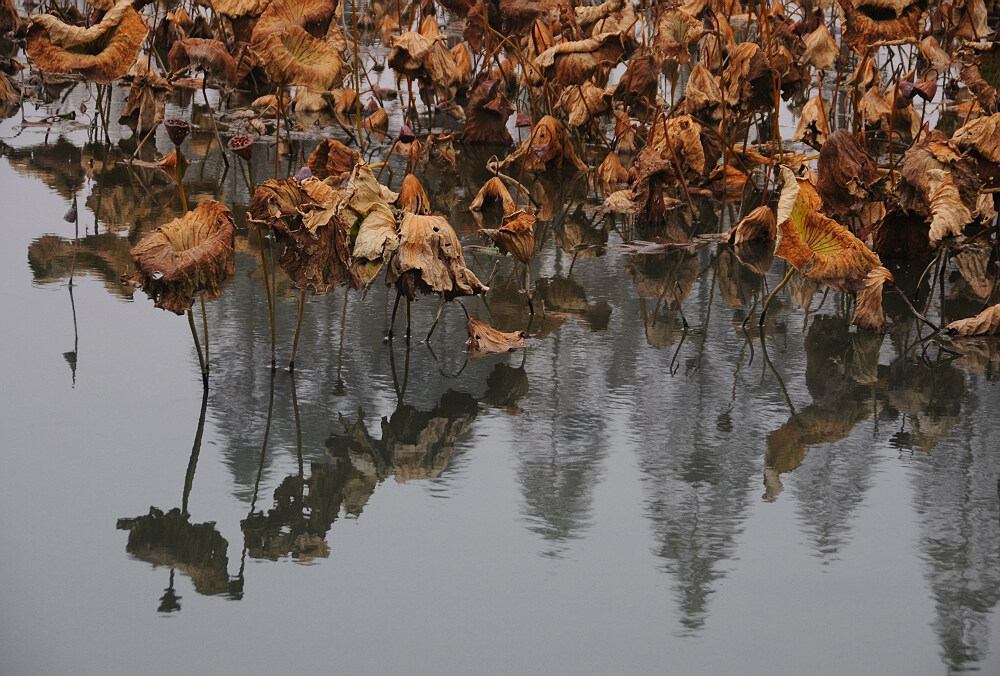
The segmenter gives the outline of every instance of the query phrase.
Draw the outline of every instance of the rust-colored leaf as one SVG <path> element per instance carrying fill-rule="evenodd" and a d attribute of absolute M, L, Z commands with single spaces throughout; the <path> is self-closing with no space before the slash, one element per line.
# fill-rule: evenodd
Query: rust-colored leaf
<path fill-rule="evenodd" d="M 855 310 L 852 320 L 853 325 L 879 333 L 885 333 L 885 320 L 882 302 L 883 288 L 885 283 L 894 283 L 894 276 L 884 267 L 880 266 L 872 269 L 864 279 L 862 288 L 857 291 Z"/>
<path fill-rule="evenodd" d="M 974 317 L 951 322 L 945 328 L 945 332 L 956 336 L 979 336 L 1000 334 L 1000 304 L 989 307 Z"/>
<path fill-rule="evenodd" d="M 301 85 L 317 90 L 329 90 L 340 85 L 350 70 L 340 53 L 326 42 L 314 38 L 298 25 L 290 26 L 278 33 L 271 33 L 252 47 L 261 60 L 268 75 L 275 82 L 286 85 Z"/>
<path fill-rule="evenodd" d="M 533 229 L 533 225 L 536 219 L 534 215 L 522 210 L 518 210 L 504 217 L 500 229 L 480 229 L 480 233 L 492 241 L 503 254 L 510 253 L 514 258 L 523 263 L 527 263 L 532 257 L 535 242 Z"/>
<path fill-rule="evenodd" d="M 235 224 L 230 210 L 223 204 L 210 200 L 204 202 L 181 218 L 173 220 L 145 237 L 131 252 L 134 268 L 122 276 L 122 281 L 141 288 L 154 302 L 156 306 L 181 315 L 191 307 L 197 294 L 204 292 L 208 298 L 217 298 L 221 293 L 221 285 L 234 271 L 234 248 Z"/>
<path fill-rule="evenodd" d="M 524 170 L 536 173 L 542 173 L 550 169 L 561 169 L 567 164 L 579 171 L 585 171 L 589 168 L 579 157 L 571 139 L 561 122 L 550 115 L 546 115 L 537 122 L 527 140 L 516 150 L 505 158 L 500 164 L 501 168 L 520 163 Z"/>
<path fill-rule="evenodd" d="M 360 160 L 360 154 L 356 150 L 349 148 L 337 139 L 328 138 L 321 141 L 308 159 L 307 164 L 314 176 L 322 180 L 329 178 L 333 185 L 338 186 L 350 177 L 353 170 Z"/>
<path fill-rule="evenodd" d="M 829 125 L 823 99 L 819 94 L 809 99 L 802 110 L 796 130 L 793 136 L 793 141 L 803 141 L 814 148 L 819 149 L 823 146 L 830 132 Z"/>
<path fill-rule="evenodd" d="M 420 215 L 426 215 L 431 214 L 430 199 L 419 180 L 414 174 L 408 173 L 404 178 L 399 195 L 399 204 L 402 211 Z"/>
<path fill-rule="evenodd" d="M 479 211 L 485 208 L 489 208 L 498 204 L 501 206 L 504 215 L 507 215 L 515 211 L 516 205 L 505 185 L 501 178 L 494 176 L 486 182 L 477 194 L 469 208 L 474 211 Z"/>
<path fill-rule="evenodd" d="M 460 242 L 452 226 L 443 217 L 434 215 L 419 215 L 407 212 L 403 216 L 400 228 L 400 242 L 390 261 L 386 277 L 386 284 L 396 284 L 398 289 L 411 300 L 417 298 L 417 292 L 425 294 L 435 292 L 443 294 L 446 299 L 487 292 L 488 288 L 479 281 L 473 272 L 466 267 Z"/>
<path fill-rule="evenodd" d="M 901 44 L 915 42 L 919 39 L 927 6 L 926 0 L 837 0 L 844 13 L 843 36 L 844 41 L 860 54 L 866 53 L 869 47 Z"/>
<path fill-rule="evenodd" d="M 469 338 L 467 344 L 470 350 L 478 356 L 509 352 L 528 347 L 528 335 L 525 331 L 507 332 L 502 332 L 486 323 L 470 317 L 467 324 Z"/>
<path fill-rule="evenodd" d="M 861 202 L 870 200 L 873 196 L 873 189 L 880 179 L 876 165 L 866 153 L 855 137 L 848 130 L 840 129 L 830 135 L 820 149 L 820 153 L 817 168 L 818 178 L 816 187 L 825 207 L 834 214 L 845 215 Z"/>
<path fill-rule="evenodd" d="M 470 96 L 466 126 L 462 136 L 462 141 L 469 144 L 484 145 L 492 144 L 509 145 L 514 142 L 506 127 L 506 123 L 514 109 L 501 92 L 499 80 L 485 80 L 474 88 Z"/>

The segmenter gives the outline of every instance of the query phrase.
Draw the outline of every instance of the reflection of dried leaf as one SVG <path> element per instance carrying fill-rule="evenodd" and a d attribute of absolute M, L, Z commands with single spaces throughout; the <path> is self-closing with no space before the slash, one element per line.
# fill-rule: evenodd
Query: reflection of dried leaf
<path fill-rule="evenodd" d="M 997 335 L 1000 331 L 1000 303 L 988 308 L 974 317 L 952 322 L 945 327 L 946 332 L 953 335 L 967 336 Z"/>
<path fill-rule="evenodd" d="M 507 332 L 502 332 L 479 320 L 470 317 L 467 324 L 467 328 L 469 336 L 467 343 L 471 351 L 480 355 L 495 354 L 514 351 L 528 346 L 528 335 L 525 331 Z"/>
<path fill-rule="evenodd" d="M 203 292 L 210 298 L 217 298 L 221 293 L 221 285 L 234 271 L 234 248 L 235 226 L 232 214 L 224 204 L 210 200 L 201 203 L 195 210 L 159 228 L 141 241 L 131 251 L 134 268 L 122 277 L 123 282 L 137 286 L 153 299 L 157 306 L 180 315 L 191 307 L 196 294 Z"/>
<path fill-rule="evenodd" d="M 885 320 L 882 305 L 882 299 L 883 287 L 886 282 L 894 283 L 893 275 L 885 268 L 880 266 L 871 270 L 864 280 L 863 287 L 856 293 L 856 305 L 852 323 L 864 329 L 880 333 L 885 332 Z"/>

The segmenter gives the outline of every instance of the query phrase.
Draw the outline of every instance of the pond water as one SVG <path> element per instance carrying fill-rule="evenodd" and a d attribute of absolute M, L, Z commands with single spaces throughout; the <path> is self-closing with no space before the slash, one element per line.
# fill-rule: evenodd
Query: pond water
<path fill-rule="evenodd" d="M 0 506 L 0 672 L 12 674 L 256 673 L 322 669 L 344 674 L 591 674 L 664 672 L 686 674 L 1000 673 L 1000 525 L 996 342 L 965 342 L 959 358 L 930 341 L 900 303 L 886 299 L 891 328 L 885 337 L 850 329 L 851 310 L 842 297 L 793 281 L 772 306 L 764 335 L 740 328 L 762 279 L 722 247 L 640 255 L 623 246 L 621 228 L 597 212 L 600 200 L 582 179 L 534 183 L 540 246 L 530 268 L 539 314 L 530 324 L 536 342 L 523 352 L 468 360 L 462 310 L 450 304 L 429 345 L 423 340 L 438 304 L 429 297 L 413 305 L 414 340 L 383 341 L 394 297 L 379 279 L 369 291 L 308 297 L 295 372 L 269 369 L 269 328 L 257 246 L 245 230 L 248 190 L 233 157 L 228 171 L 209 132 L 186 141 L 188 200 L 221 199 L 240 221 L 235 275 L 208 309 L 212 385 L 205 396 L 187 322 L 119 284 L 132 244 L 182 212 L 176 189 L 165 176 L 123 162 L 135 140 L 104 145 L 83 120 L 24 126 L 19 115 L 0 123 L 2 371 Z M 459 148 L 457 173 L 425 176 L 434 209 L 455 224 L 473 269 L 485 280 L 497 259 L 482 249 L 468 204 L 487 177 L 488 152 Z M 484 298 L 465 302 L 470 312 L 507 331 L 526 327 L 530 318 L 507 259 Z M 288 360 L 298 297 L 279 271 L 277 295 L 278 365 Z M 30 122 L 94 97 L 79 85 L 59 92 L 52 106 L 24 111 Z M 72 288 L 68 284 L 74 226 L 62 217 L 77 194 L 82 242 Z M 718 211 L 704 207 L 697 223 L 679 215 L 676 227 L 687 234 L 719 231 Z M 294 173 L 322 135 L 298 136 L 280 171 Z M 258 182 L 274 174 L 274 143 L 261 142 L 254 160 Z M 971 306 L 954 275 L 948 279 L 944 308 Z M 191 118 L 190 97 L 174 96 L 167 115 Z M 145 150 L 153 160 L 171 148 L 162 129 Z M 403 166 L 396 157 L 382 180 L 398 190 Z M 898 274 L 915 285 L 928 260 Z M 770 289 L 785 275 L 779 260 L 766 275 Z M 389 140 L 371 147 L 372 162 L 384 159 Z M 117 120 L 124 93 L 116 89 L 110 117 Z"/>

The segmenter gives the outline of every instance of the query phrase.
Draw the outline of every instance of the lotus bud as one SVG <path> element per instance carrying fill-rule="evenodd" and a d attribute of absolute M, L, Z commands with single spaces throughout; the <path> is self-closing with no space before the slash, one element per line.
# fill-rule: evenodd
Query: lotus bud
<path fill-rule="evenodd" d="M 401 127 L 398 141 L 401 143 L 411 143 L 415 140 L 415 136 L 413 131 L 411 127 L 404 123 Z"/>
<path fill-rule="evenodd" d="M 178 119 L 167 119 L 163 123 L 167 131 L 169 138 L 174 145 L 179 147 L 190 132 L 190 125 L 185 121 Z"/>

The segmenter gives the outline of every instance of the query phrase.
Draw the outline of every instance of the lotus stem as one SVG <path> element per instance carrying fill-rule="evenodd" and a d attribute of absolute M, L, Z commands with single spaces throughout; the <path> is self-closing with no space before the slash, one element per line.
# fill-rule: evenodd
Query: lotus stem
<path fill-rule="evenodd" d="M 394 336 L 394 327 L 396 315 L 401 297 L 401 291 L 397 287 L 397 294 L 394 303 L 390 321 L 390 324 L 386 338 L 391 340 Z"/>
<path fill-rule="evenodd" d="M 940 331 L 940 327 L 935 324 L 918 311 L 915 308 L 907 296 L 897 285 L 893 283 L 892 287 L 903 300 L 914 316 L 921 321 L 926 324 L 936 332 Z"/>
<path fill-rule="evenodd" d="M 206 416 L 208 399 L 208 388 L 204 389 L 198 424 L 189 461 L 186 472 L 182 498 L 182 514 L 185 518 L 189 515 L 187 507 L 192 486 L 201 446 Z"/>
<path fill-rule="evenodd" d="M 176 163 L 175 170 L 182 207 L 186 214 L 188 211 L 188 206 L 183 186 L 183 180 L 182 163 L 183 157 L 179 145 L 175 145 Z"/>
<path fill-rule="evenodd" d="M 405 339 L 408 344 L 411 336 L 411 301 L 408 296 L 406 299 L 406 307 L 407 323 L 405 335 Z"/>
<path fill-rule="evenodd" d="M 215 118 L 214 112 L 208 99 L 205 86 L 206 80 L 203 78 L 201 89 L 212 124 L 216 139 L 222 149 L 221 156 L 226 167 L 229 168 L 229 162 L 225 152 L 224 153 L 225 145 L 221 139 L 221 137 Z"/>
<path fill-rule="evenodd" d="M 276 364 L 276 346 L 275 313 L 271 285 L 268 273 L 267 257 L 264 249 L 263 238 L 259 229 L 257 229 L 257 235 L 261 258 L 267 300 L 270 325 L 271 349 L 271 367 L 274 368 Z"/>
<path fill-rule="evenodd" d="M 761 311 L 758 324 L 759 327 L 763 327 L 767 311 L 772 301 L 776 295 L 788 282 L 795 272 L 795 267 L 790 267 L 784 278 L 771 292 L 766 299 Z"/>
<path fill-rule="evenodd" d="M 208 374 L 207 365 L 205 361 L 197 334 L 195 323 L 190 307 L 187 311 L 187 315 L 200 365 L 204 387 L 208 389 Z"/>
<path fill-rule="evenodd" d="M 306 297 L 307 287 L 301 289 L 298 308 L 296 328 L 293 340 L 293 344 L 289 364 L 289 370 L 294 372 L 294 367 L 301 326 L 304 312 L 304 308 Z"/>
<path fill-rule="evenodd" d="M 426 337 L 425 342 L 429 342 L 432 335 L 440 319 L 445 302 L 443 296 L 442 299 L 438 306 L 435 318 L 428 333 Z"/>
<path fill-rule="evenodd" d="M 525 262 L 524 288 L 528 303 L 529 315 L 534 317 L 535 311 L 533 304 L 532 295 L 530 289 L 530 262 Z"/>
<path fill-rule="evenodd" d="M 254 194 L 256 190 L 256 186 L 252 162 L 252 158 L 251 160 L 246 160 L 249 177 L 250 196 L 252 200 Z"/>
<path fill-rule="evenodd" d="M 205 369 L 207 373 L 210 369 L 209 342 L 209 336 L 207 318 L 205 299 L 204 292 L 200 292 L 200 302 L 203 321 L 204 345 Z"/>

